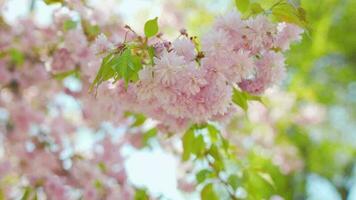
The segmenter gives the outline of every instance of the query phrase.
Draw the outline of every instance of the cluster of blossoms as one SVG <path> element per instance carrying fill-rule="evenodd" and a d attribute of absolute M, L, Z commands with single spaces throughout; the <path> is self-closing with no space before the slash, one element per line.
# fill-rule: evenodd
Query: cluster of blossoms
<path fill-rule="evenodd" d="M 0 198 L 9 199 L 52 199 L 56 200 L 79 199 L 133 199 L 134 188 L 128 183 L 124 166 L 124 158 L 121 154 L 122 145 L 133 143 L 131 134 L 127 134 L 113 140 L 110 134 L 105 132 L 100 139 L 96 139 L 90 150 L 83 151 L 77 150 L 78 140 L 76 134 L 84 128 L 95 132 L 102 129 L 100 124 L 113 118 L 116 113 L 106 112 L 101 112 L 108 98 L 98 102 L 94 97 L 87 92 L 92 78 L 100 65 L 90 41 L 96 38 L 89 31 L 97 26 L 102 30 L 113 31 L 120 38 L 124 37 L 123 29 L 116 26 L 104 23 L 105 14 L 87 7 L 80 1 L 67 1 L 67 7 L 60 8 L 54 12 L 53 23 L 47 26 L 40 26 L 30 17 L 16 21 L 15 25 L 7 23 L 0 15 Z M 70 105 L 78 105 L 79 110 L 68 110 L 68 102 L 62 99 L 72 99 Z M 73 13 L 79 14 L 83 22 L 74 22 Z M 129 123 L 121 118 L 115 121 L 120 121 L 121 126 L 126 127 Z M 67 27 L 69 23 L 77 25 L 74 27 Z"/>
<path fill-rule="evenodd" d="M 302 29 L 295 25 L 287 23 L 273 23 L 263 14 L 243 20 L 238 12 L 230 12 L 229 14 L 219 17 L 214 24 L 212 29 L 202 37 L 200 49 L 194 39 L 183 30 L 179 38 L 171 42 L 156 37 L 148 42 L 155 47 L 154 66 L 146 65 L 138 73 L 139 81 L 129 84 L 127 88 L 122 80 L 115 85 L 119 90 L 117 99 L 127 110 L 143 113 L 148 116 L 159 121 L 170 130 L 175 131 L 184 129 L 191 123 L 199 123 L 226 118 L 236 109 L 232 102 L 232 98 L 234 87 L 253 95 L 260 95 L 268 88 L 279 83 L 285 77 L 285 59 L 282 53 L 289 48 L 290 44 L 301 39 Z M 108 50 L 112 44 L 102 36 L 97 41 L 96 45 L 102 50 Z"/>

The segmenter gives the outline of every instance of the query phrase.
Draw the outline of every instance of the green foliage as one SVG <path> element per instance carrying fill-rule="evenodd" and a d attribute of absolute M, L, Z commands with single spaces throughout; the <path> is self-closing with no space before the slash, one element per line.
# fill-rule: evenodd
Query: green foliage
<path fill-rule="evenodd" d="M 200 170 L 196 175 L 197 184 L 198 183 L 202 183 L 208 179 L 211 178 L 215 177 L 214 176 L 214 172 L 209 169 L 202 169 L 204 170 Z"/>
<path fill-rule="evenodd" d="M 235 0 L 235 4 L 238 10 L 242 13 L 246 12 L 249 6 L 250 1 L 248 0 Z"/>
<path fill-rule="evenodd" d="M 100 28 L 99 26 L 95 24 L 91 24 L 89 21 L 85 20 L 81 20 L 81 24 L 84 32 L 87 37 L 88 40 L 91 41 L 95 39 L 100 33 Z"/>
<path fill-rule="evenodd" d="M 150 64 L 153 65 L 154 63 L 154 61 L 155 51 L 153 46 L 149 46 L 147 49 L 148 55 L 149 53 Z"/>
<path fill-rule="evenodd" d="M 155 36 L 158 32 L 159 28 L 158 27 L 158 17 L 157 16 L 156 18 L 149 20 L 145 23 L 144 28 L 144 32 L 146 37 L 149 38 Z"/>
<path fill-rule="evenodd" d="M 192 127 L 185 133 L 182 140 L 183 144 L 183 153 L 182 157 L 183 161 L 187 161 L 190 157 L 194 155 L 197 157 L 201 157 L 204 153 L 205 148 L 205 144 L 203 136 L 195 133 L 195 127 Z"/>
<path fill-rule="evenodd" d="M 63 24 L 63 29 L 66 31 L 73 29 L 77 27 L 77 22 L 72 20 L 66 20 Z"/>
<path fill-rule="evenodd" d="M 117 55 L 115 55 L 112 53 L 111 53 L 105 57 L 104 58 L 102 61 L 101 66 L 96 76 L 96 77 L 91 85 L 90 90 L 93 90 L 94 86 L 95 88 L 97 87 L 103 82 L 115 77 L 116 74 L 114 70 L 111 66 L 113 63 L 113 58 Z"/>
<path fill-rule="evenodd" d="M 255 2 L 256 3 L 251 3 L 250 6 L 250 15 L 256 15 L 261 13 L 265 11 L 264 10 L 260 4 Z"/>
<path fill-rule="evenodd" d="M 205 185 L 201 192 L 201 199 L 204 200 L 219 200 L 219 198 L 214 189 L 214 187 L 212 183 L 208 183 L 210 184 Z"/>
<path fill-rule="evenodd" d="M 13 63 L 16 66 L 20 66 L 24 63 L 25 59 L 25 58 L 24 54 L 20 51 L 16 49 L 10 49 L 9 52 L 12 65 Z"/>
<path fill-rule="evenodd" d="M 30 200 L 31 195 L 32 191 L 32 188 L 28 187 L 25 187 L 23 193 L 22 198 L 21 196 L 21 200 Z"/>
<path fill-rule="evenodd" d="M 251 95 L 246 92 L 242 91 L 240 91 L 234 88 L 233 93 L 232 99 L 233 103 L 234 103 L 240 107 L 245 111 L 247 111 L 248 107 L 248 102 L 249 100 L 254 101 L 258 101 L 262 102 L 262 101 L 261 97 L 257 96 L 255 96 Z"/>
<path fill-rule="evenodd" d="M 79 77 L 80 75 L 80 73 L 78 69 L 74 69 L 72 70 L 71 70 L 64 72 L 53 74 L 52 77 L 57 80 L 63 80 L 68 77 L 71 76 Z"/>
<path fill-rule="evenodd" d="M 138 79 L 138 72 L 141 68 L 142 70 L 142 65 L 140 57 L 133 55 L 130 48 L 126 48 L 119 56 L 113 58 L 111 65 L 111 66 L 116 73 L 117 73 L 118 77 L 124 79 L 125 83 L 127 84 L 131 81 L 137 81 Z"/>
<path fill-rule="evenodd" d="M 59 3 L 63 3 L 63 0 L 44 0 L 45 3 L 49 5 L 52 4 Z"/>
<path fill-rule="evenodd" d="M 307 27 L 306 15 L 304 9 L 300 7 L 296 7 L 290 3 L 286 0 L 282 0 L 272 6 L 271 11 L 272 9 L 272 15 L 279 21 L 287 22 L 295 24 L 305 28 Z"/>
<path fill-rule="evenodd" d="M 90 88 L 91 91 L 94 87 L 98 87 L 101 83 L 110 79 L 116 79 L 114 80 L 122 79 L 125 81 L 126 87 L 129 82 L 134 82 L 138 80 L 138 73 L 141 68 L 142 70 L 142 63 L 140 57 L 132 53 L 132 46 L 126 46 L 122 52 L 116 53 L 111 53 L 104 58 L 101 65 L 96 77 Z"/>
<path fill-rule="evenodd" d="M 150 129 L 143 134 L 143 144 L 144 146 L 148 146 L 151 139 L 154 139 L 157 135 L 157 129 L 155 128 L 151 128 L 153 129 Z"/>
<path fill-rule="evenodd" d="M 138 127 L 142 125 L 143 125 L 146 120 L 146 118 L 143 114 L 128 112 L 126 112 L 125 115 L 125 117 L 133 117 L 134 121 L 131 125 L 131 127 Z"/>
<path fill-rule="evenodd" d="M 144 189 L 136 189 L 134 197 L 134 200 L 149 200 L 149 197 L 146 190 Z"/>
<path fill-rule="evenodd" d="M 107 172 L 107 167 L 105 163 L 103 162 L 99 162 L 98 165 L 98 169 L 99 167 L 100 171 L 105 172 L 103 173 Z"/>
<path fill-rule="evenodd" d="M 231 175 L 230 175 L 227 181 L 228 184 L 232 187 L 235 192 L 237 188 L 241 185 L 241 181 L 239 177 L 237 175 L 233 174 Z"/>

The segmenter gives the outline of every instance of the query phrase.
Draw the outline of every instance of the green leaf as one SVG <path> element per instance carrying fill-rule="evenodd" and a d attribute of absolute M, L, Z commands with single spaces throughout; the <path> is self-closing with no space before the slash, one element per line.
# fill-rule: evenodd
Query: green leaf
<path fill-rule="evenodd" d="M 157 34 L 159 29 L 158 26 L 158 17 L 156 17 L 156 18 L 149 20 L 145 23 L 144 28 L 144 32 L 146 37 L 149 38 Z"/>
<path fill-rule="evenodd" d="M 58 3 L 63 3 L 63 0 L 44 0 L 45 3 L 49 5 L 51 4 Z"/>
<path fill-rule="evenodd" d="M 25 58 L 24 54 L 20 51 L 16 49 L 12 49 L 8 52 L 10 53 L 11 61 L 14 65 L 19 66 L 20 66 L 24 63 L 25 59 Z"/>
<path fill-rule="evenodd" d="M 137 127 L 143 125 L 146 120 L 146 117 L 142 114 L 134 114 L 135 122 L 130 126 L 133 127 Z"/>
<path fill-rule="evenodd" d="M 260 4 L 258 3 L 254 3 L 250 4 L 250 11 L 251 15 L 256 15 L 261 13 L 265 11 L 264 10 Z"/>
<path fill-rule="evenodd" d="M 240 183 L 238 176 L 233 174 L 234 175 L 230 175 L 227 181 L 230 186 L 235 190 L 239 187 L 239 181 Z"/>
<path fill-rule="evenodd" d="M 218 140 L 219 135 L 220 131 L 214 126 L 210 124 L 208 124 L 207 127 L 211 141 L 214 143 Z"/>
<path fill-rule="evenodd" d="M 66 20 L 63 24 L 63 29 L 66 31 L 73 29 L 77 27 L 77 22 L 72 20 Z"/>
<path fill-rule="evenodd" d="M 207 179 L 213 177 L 213 173 L 212 171 L 207 169 L 204 169 L 200 171 L 196 174 L 196 179 L 198 183 L 202 183 L 203 182 Z"/>
<path fill-rule="evenodd" d="M 234 88 L 233 93 L 232 100 L 235 104 L 239 106 L 245 111 L 247 111 L 248 107 L 248 100 L 257 101 L 258 101 L 262 102 L 261 97 L 257 96 L 253 96 L 244 91 L 240 91 Z"/>
<path fill-rule="evenodd" d="M 250 4 L 249 0 L 235 0 L 235 4 L 238 10 L 242 13 L 246 12 L 249 6 L 249 2 Z"/>
<path fill-rule="evenodd" d="M 94 38 L 100 34 L 100 27 L 97 25 L 92 25 L 88 27 L 86 31 L 89 37 Z"/>
<path fill-rule="evenodd" d="M 199 135 L 194 139 L 193 144 L 192 153 L 198 157 L 198 158 L 202 156 L 204 154 L 205 148 L 205 144 L 204 140 L 203 135 Z"/>
<path fill-rule="evenodd" d="M 89 41 L 91 41 L 95 39 L 100 33 L 100 27 L 98 25 L 94 24 L 94 25 L 90 22 L 86 20 L 81 20 L 81 25 L 82 23 L 83 30 Z"/>
<path fill-rule="evenodd" d="M 0 188 L 0 200 L 6 200 L 5 197 L 5 196 L 4 192 L 2 188 Z"/>
<path fill-rule="evenodd" d="M 103 162 L 99 162 L 98 165 L 98 169 L 99 167 L 100 171 L 105 173 L 107 171 L 107 167 L 105 163 Z"/>
<path fill-rule="evenodd" d="M 94 179 L 93 186 L 98 190 L 99 190 L 103 189 L 104 185 L 103 184 L 100 180 L 96 179 L 95 181 Z"/>
<path fill-rule="evenodd" d="M 21 200 L 28 200 L 29 199 L 32 192 L 32 189 L 29 187 L 25 187 L 24 190 L 24 192 L 21 198 Z"/>
<path fill-rule="evenodd" d="M 145 189 L 136 189 L 134 197 L 134 200 L 149 200 L 149 197 Z"/>
<path fill-rule="evenodd" d="M 154 65 L 154 61 L 155 51 L 153 46 L 149 46 L 147 50 L 148 50 L 148 52 L 150 60 L 151 65 Z"/>
<path fill-rule="evenodd" d="M 222 154 L 221 153 L 219 150 L 219 148 L 214 144 L 213 144 L 208 151 L 209 155 L 210 155 L 214 158 L 213 167 L 216 171 L 220 171 L 224 169 L 225 167 Z"/>
<path fill-rule="evenodd" d="M 149 130 L 143 134 L 143 141 L 145 146 L 146 146 L 150 143 L 148 142 L 157 135 L 157 129 L 155 128 L 153 128 Z"/>
<path fill-rule="evenodd" d="M 278 4 L 272 8 L 272 14 L 278 22 L 279 21 L 291 23 L 298 25 L 302 27 L 307 27 L 306 15 L 304 10 L 303 9 L 299 7 L 295 7 L 287 1 L 282 1 L 282 2 Z"/>
<path fill-rule="evenodd" d="M 110 65 L 112 60 L 117 56 L 113 54 L 110 54 L 103 58 L 101 66 L 96 76 L 96 77 L 90 87 L 90 91 L 92 91 L 94 87 L 98 87 L 102 82 L 114 77 L 115 76 L 115 72 Z"/>
<path fill-rule="evenodd" d="M 126 48 L 120 56 L 114 59 L 108 64 L 112 66 L 112 68 L 117 74 L 118 72 L 119 77 L 124 79 L 126 85 L 131 81 L 137 81 L 138 79 L 138 72 L 141 68 L 142 70 L 142 65 L 140 57 L 136 56 L 137 55 L 132 55 L 131 50 L 130 48 Z"/>
<path fill-rule="evenodd" d="M 185 133 L 182 139 L 183 143 L 183 153 L 182 157 L 183 161 L 187 161 L 190 157 L 191 155 L 195 155 L 198 158 L 202 156 L 204 154 L 205 150 L 205 144 L 203 135 L 195 135 L 195 130 L 198 128 L 195 126 L 193 126 Z"/>
<path fill-rule="evenodd" d="M 131 48 L 127 46 L 122 53 L 118 54 L 111 53 L 103 59 L 101 66 L 98 72 L 96 77 L 91 86 L 90 89 L 91 90 L 99 85 L 104 81 L 108 80 L 111 78 L 115 78 L 115 80 L 122 78 L 125 81 L 126 87 L 131 80 L 133 82 L 138 80 L 138 72 L 142 67 L 141 58 L 131 53 Z"/>
<path fill-rule="evenodd" d="M 257 173 L 260 177 L 261 178 L 266 182 L 272 186 L 274 188 L 275 188 L 275 184 L 270 174 L 262 172 L 259 172 Z"/>
<path fill-rule="evenodd" d="M 182 139 L 183 145 L 183 152 L 182 159 L 183 161 L 187 161 L 192 153 L 194 142 L 195 136 L 194 129 L 191 128 L 185 133 Z"/>
<path fill-rule="evenodd" d="M 77 75 L 78 71 L 77 69 L 72 69 L 74 70 L 70 70 L 68 71 L 55 74 L 52 75 L 54 79 L 59 80 L 63 80 L 68 77 L 72 75 Z"/>
<path fill-rule="evenodd" d="M 219 198 L 215 191 L 214 190 L 213 184 L 212 183 L 208 183 L 210 184 L 205 185 L 201 192 L 201 199 L 204 200 L 219 200 Z"/>
<path fill-rule="evenodd" d="M 236 89 L 234 89 L 233 92 L 232 100 L 236 105 L 240 106 L 243 110 L 247 111 L 248 107 L 247 98 L 244 92 L 240 91 L 239 91 Z"/>

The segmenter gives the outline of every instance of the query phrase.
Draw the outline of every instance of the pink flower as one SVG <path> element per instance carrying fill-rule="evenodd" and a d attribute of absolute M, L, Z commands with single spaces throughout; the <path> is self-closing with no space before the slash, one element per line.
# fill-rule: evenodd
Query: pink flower
<path fill-rule="evenodd" d="M 10 72 L 7 69 L 6 65 L 4 61 L 0 61 L 0 84 L 6 84 L 10 82 L 11 78 L 12 77 Z"/>
<path fill-rule="evenodd" d="M 240 14 L 236 11 L 232 11 L 225 15 L 217 18 L 217 19 L 214 25 L 214 29 L 218 30 L 222 30 L 229 34 L 230 39 L 230 42 L 235 50 L 242 47 L 243 43 L 243 34 L 242 30 L 244 30 L 245 26 L 245 22 L 241 20 Z"/>
<path fill-rule="evenodd" d="M 63 184 L 65 184 L 63 180 L 61 178 L 54 175 L 51 175 L 47 177 L 47 178 L 44 185 L 44 190 L 47 195 L 47 197 L 49 197 L 54 200 L 65 200 L 69 198 L 67 194 L 67 192 L 68 188 Z"/>
<path fill-rule="evenodd" d="M 249 52 L 248 52 L 241 50 L 237 52 L 232 54 L 232 65 L 229 71 L 226 71 L 225 73 L 229 80 L 234 83 L 237 83 L 244 79 L 248 78 L 253 74 L 251 73 L 255 70 L 255 66 L 253 58 L 250 56 Z"/>
<path fill-rule="evenodd" d="M 226 31 L 222 30 L 212 30 L 205 35 L 204 35 L 201 42 L 202 46 L 202 50 L 208 54 L 215 54 L 221 52 L 228 52 L 232 50 L 233 50 L 233 45 L 232 47 L 231 39 L 229 35 Z"/>
<path fill-rule="evenodd" d="M 185 38 L 177 39 L 173 42 L 173 47 L 177 54 L 177 55 L 182 56 L 183 56 L 186 61 L 189 62 L 194 60 L 196 56 L 195 47 L 195 46 L 192 41 L 184 37 Z"/>
<path fill-rule="evenodd" d="M 75 63 L 70 53 L 67 49 L 63 48 L 61 48 L 54 53 L 52 63 L 52 67 L 51 69 L 56 72 L 60 72 L 67 71 L 71 70 L 75 68 Z"/>
<path fill-rule="evenodd" d="M 113 49 L 114 46 L 113 43 L 110 42 L 104 34 L 100 34 L 96 39 L 92 47 L 94 51 L 95 54 L 98 54 L 109 51 L 109 50 Z"/>
<path fill-rule="evenodd" d="M 185 66 L 185 62 L 183 57 L 182 56 L 178 56 L 175 52 L 172 52 L 164 51 L 161 57 L 159 58 L 154 58 L 154 61 L 156 65 L 154 68 L 154 72 L 155 80 L 159 83 L 166 85 L 172 85 L 176 83 L 179 81 L 179 77 L 180 78 L 178 74 Z"/>
<path fill-rule="evenodd" d="M 195 62 L 194 61 L 190 63 L 184 68 L 184 69 L 179 72 L 180 80 L 174 87 L 175 88 L 179 91 L 185 94 L 190 95 L 194 95 L 199 92 L 201 87 L 205 86 L 207 84 L 207 80 L 203 77 L 202 70 L 197 67 Z"/>
<path fill-rule="evenodd" d="M 281 23 L 279 23 L 277 27 L 278 31 L 277 35 L 276 36 L 275 46 L 279 48 L 284 51 L 289 49 L 289 47 L 292 42 L 296 42 L 301 40 L 304 30 L 299 27 L 295 25 L 283 22 Z"/>
<path fill-rule="evenodd" d="M 250 19 L 248 19 L 246 23 L 246 27 L 243 31 L 245 36 L 246 36 L 247 42 L 246 47 L 253 53 L 257 53 L 265 49 L 269 49 L 269 48 L 273 47 L 273 38 L 277 31 L 276 25 L 270 22 L 266 16 L 262 15 L 258 15 L 257 17 Z"/>
<path fill-rule="evenodd" d="M 232 34 L 236 33 L 241 32 L 241 30 L 244 25 L 243 21 L 241 19 L 240 13 L 239 13 L 235 11 L 231 11 L 231 12 L 217 18 L 215 24 L 214 23 L 214 28 L 219 29 L 223 29 L 223 30 Z"/>
<path fill-rule="evenodd" d="M 88 43 L 87 39 L 82 30 L 78 29 L 72 29 L 74 30 L 69 30 L 69 31 L 65 33 L 64 40 L 64 47 L 74 54 L 78 54 L 83 48 L 87 48 L 88 44 Z"/>
<path fill-rule="evenodd" d="M 239 87 L 243 90 L 256 95 L 260 94 L 266 90 L 269 87 L 274 84 L 278 84 L 285 76 L 285 66 L 283 54 L 270 51 L 263 54 L 261 59 L 256 62 L 256 74 L 254 78 L 250 79 L 245 79 L 239 83 Z"/>

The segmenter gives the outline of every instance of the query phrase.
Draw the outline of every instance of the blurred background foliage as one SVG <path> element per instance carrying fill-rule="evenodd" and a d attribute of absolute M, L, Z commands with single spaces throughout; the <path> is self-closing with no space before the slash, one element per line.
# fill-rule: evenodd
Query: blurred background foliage
<path fill-rule="evenodd" d="M 250 185 L 246 189 L 255 194 L 254 199 L 261 199 L 274 193 L 288 199 L 355 199 L 356 147 L 356 0 L 302 0 L 293 2 L 305 9 L 310 30 L 306 33 L 301 43 L 293 46 L 287 56 L 289 77 L 283 85 L 286 90 L 295 95 L 296 100 L 293 107 L 300 108 L 309 103 L 321 104 L 326 110 L 326 119 L 319 125 L 309 125 L 297 124 L 285 118 L 277 122 L 275 127 L 279 133 L 277 141 L 281 143 L 287 143 L 295 146 L 304 161 L 304 170 L 286 176 L 282 174 L 265 158 L 256 154 L 249 156 L 250 162 L 270 173 L 275 185 L 273 189 L 252 177 L 245 183 Z M 202 34 L 212 22 L 213 17 L 223 10 L 230 10 L 234 2 L 225 7 L 215 1 L 197 1 L 182 1 L 181 7 L 189 9 L 190 13 L 187 18 L 188 30 L 196 34 Z M 326 191 L 319 190 L 313 180 L 319 179 L 330 185 L 338 191 L 336 196 L 328 195 Z M 258 2 L 265 8 L 275 1 L 262 0 Z M 321 193 L 325 193 L 326 196 L 313 197 L 313 191 L 310 187 Z"/>

